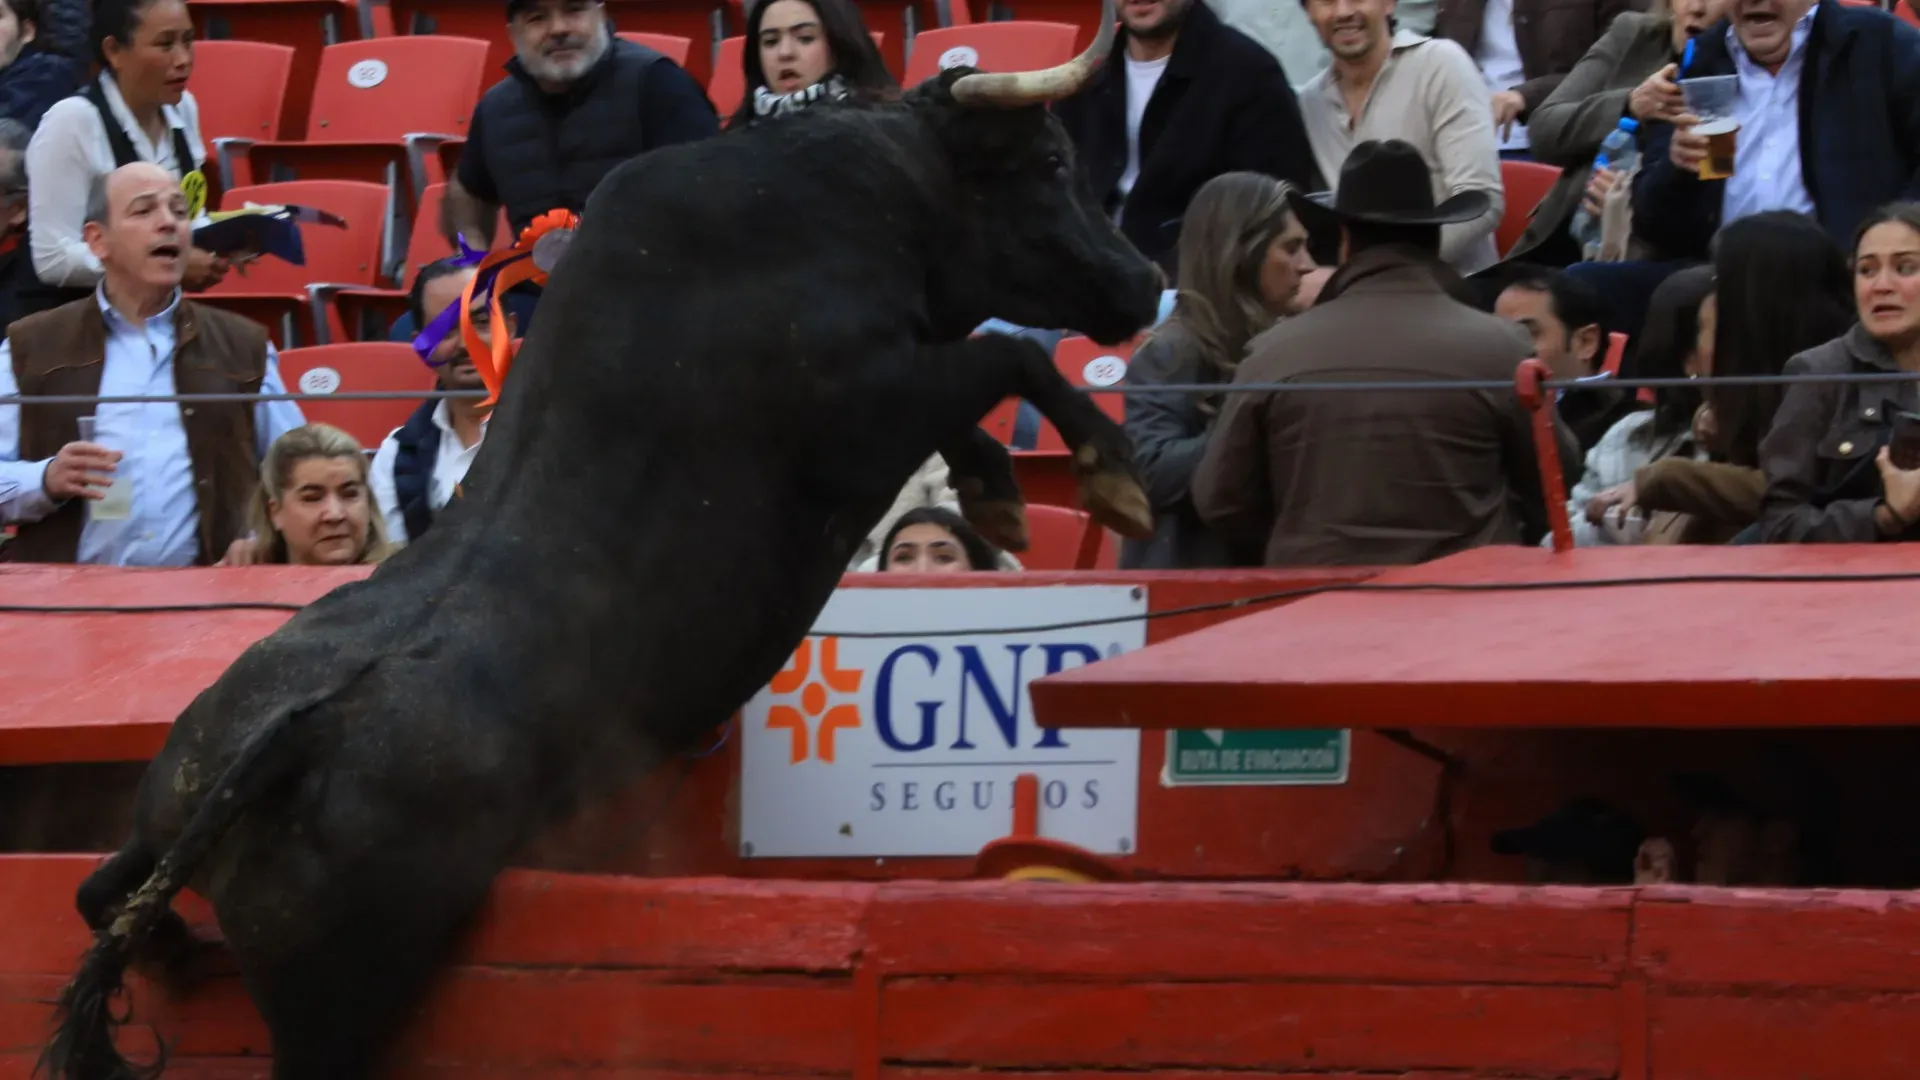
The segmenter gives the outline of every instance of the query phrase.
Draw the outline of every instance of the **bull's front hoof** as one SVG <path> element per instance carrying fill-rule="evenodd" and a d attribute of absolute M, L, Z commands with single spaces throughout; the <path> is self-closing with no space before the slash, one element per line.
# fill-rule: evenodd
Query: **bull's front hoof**
<path fill-rule="evenodd" d="M 1017 553 L 1027 550 L 1030 541 L 1024 503 L 1016 500 L 972 500 L 962 497 L 962 515 L 985 540 L 1003 550 Z"/>
<path fill-rule="evenodd" d="M 1081 475 L 1079 493 L 1082 504 L 1100 524 L 1130 539 L 1146 541 L 1154 538 L 1154 518 L 1149 500 L 1137 480 L 1127 472 L 1108 470 Z"/>

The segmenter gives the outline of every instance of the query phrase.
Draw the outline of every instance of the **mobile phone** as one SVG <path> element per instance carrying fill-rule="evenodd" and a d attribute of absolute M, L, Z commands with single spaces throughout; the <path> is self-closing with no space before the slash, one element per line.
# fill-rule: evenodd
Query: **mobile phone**
<path fill-rule="evenodd" d="M 1890 409 L 1891 430 L 1889 454 L 1892 465 L 1904 470 L 1920 469 L 1920 414 L 1903 409 Z"/>

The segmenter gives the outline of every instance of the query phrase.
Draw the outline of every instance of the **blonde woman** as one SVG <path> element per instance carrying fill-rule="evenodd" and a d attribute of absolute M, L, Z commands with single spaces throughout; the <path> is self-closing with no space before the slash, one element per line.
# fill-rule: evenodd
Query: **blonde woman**
<path fill-rule="evenodd" d="M 362 446 L 348 434 L 330 425 L 312 423 L 287 431 L 272 444 L 262 464 L 260 484 L 255 491 L 251 513 L 254 540 L 251 545 L 237 544 L 222 565 L 264 564 L 345 565 L 379 563 L 388 553 L 383 521 L 369 485 L 369 462 Z"/>
<path fill-rule="evenodd" d="M 1308 235 L 1289 207 L 1286 182 L 1253 172 L 1229 172 L 1200 187 L 1185 212 L 1178 247 L 1178 288 L 1173 312 L 1136 351 L 1125 378 L 1129 385 L 1229 383 L 1251 339 L 1302 303 L 1302 281 L 1316 269 L 1307 251 Z M 1219 407 L 1218 394 L 1127 394 L 1124 422 L 1156 513 L 1156 536 L 1151 542 L 1124 541 L 1120 566 L 1130 569 L 1170 569 L 1228 565 L 1231 561 L 1223 541 L 1198 519 L 1188 489 Z"/>

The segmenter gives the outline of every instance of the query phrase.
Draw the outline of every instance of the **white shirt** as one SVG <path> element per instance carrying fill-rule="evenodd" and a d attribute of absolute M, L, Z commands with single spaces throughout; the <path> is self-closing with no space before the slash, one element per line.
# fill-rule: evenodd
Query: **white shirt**
<path fill-rule="evenodd" d="M 488 421 L 482 420 L 480 437 L 472 446 L 464 447 L 449 418 L 447 400 L 437 402 L 431 418 L 441 434 L 428 488 L 428 504 L 436 513 L 448 503 L 469 469 L 484 440 Z M 375 499 L 385 519 L 389 541 L 399 547 L 410 541 L 394 483 L 394 463 L 398 454 L 397 427 L 380 445 L 372 461 L 370 483 Z"/>
<path fill-rule="evenodd" d="M 1805 186 L 1800 149 L 1798 96 L 1816 4 L 1795 24 L 1791 36 L 1790 53 L 1776 76 L 1751 59 L 1731 27 L 1727 31 L 1729 48 L 1740 80 L 1736 114 L 1740 124 L 1735 146 L 1735 171 L 1723 188 L 1722 224 L 1762 211 L 1782 209 L 1813 216 L 1816 208 Z"/>
<path fill-rule="evenodd" d="M 191 405 L 111 403 L 95 405 L 96 442 L 124 453 L 115 475 L 131 480 L 133 509 L 125 520 L 87 521 L 81 533 L 76 562 L 119 566 L 168 567 L 194 565 L 199 553 L 197 499 L 182 413 Z M 101 289 L 95 293 L 107 330 L 99 393 L 100 397 L 177 394 L 173 363 L 178 290 L 166 309 L 137 327 L 110 308 Z M 0 523 L 39 521 L 57 507 L 42 486 L 49 459 L 19 461 L 20 407 L 0 404 Z M 306 422 L 296 402 L 262 402 L 255 405 L 256 459 L 262 458 L 274 439 Z M 18 396 L 9 341 L 0 343 L 0 398 Z M 261 393 L 285 393 L 273 345 L 268 342 Z"/>
<path fill-rule="evenodd" d="M 1524 70 L 1513 26 L 1513 0 L 1487 0 L 1484 10 L 1480 36 L 1475 58 L 1491 93 L 1497 93 L 1517 87 L 1525 81 Z M 1500 151 L 1524 149 L 1529 146 L 1525 125 L 1516 120 L 1508 137 L 1499 141 Z M 1501 137 L 1497 125 L 1495 131 L 1496 140 Z"/>
<path fill-rule="evenodd" d="M 90 100 L 78 95 L 59 100 L 47 111 L 25 151 L 28 181 L 30 247 L 34 268 L 41 281 L 50 286 L 85 287 L 98 283 L 104 268 L 88 249 L 82 235 L 89 191 L 93 178 L 111 173 L 117 166 L 99 112 Z M 184 92 L 179 105 L 161 107 L 170 130 L 156 145 L 135 121 L 109 73 L 99 77 L 105 99 L 141 160 L 161 165 L 178 177 L 204 164 L 206 155 L 198 123 L 197 103 L 191 92 Z M 176 159 L 172 129 L 182 129 L 195 160 L 184 169 Z"/>
<path fill-rule="evenodd" d="M 1128 151 L 1127 165 L 1117 183 L 1124 213 L 1124 201 L 1137 181 L 1141 170 L 1140 131 L 1146 108 L 1171 58 L 1171 54 L 1156 61 L 1138 61 L 1129 56 L 1125 60 L 1127 76 L 1126 101 L 1126 128 Z"/>

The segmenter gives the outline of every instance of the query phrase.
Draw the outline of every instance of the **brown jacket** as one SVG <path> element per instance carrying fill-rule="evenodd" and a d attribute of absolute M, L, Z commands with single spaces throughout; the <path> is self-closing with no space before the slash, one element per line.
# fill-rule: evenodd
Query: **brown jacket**
<path fill-rule="evenodd" d="M 1622 12 L 1644 9 L 1647 0 L 1513 0 L 1514 31 L 1525 80 L 1517 89 L 1526 102 L 1523 121 L 1550 96 Z M 1434 36 L 1447 38 L 1460 44 L 1477 61 L 1487 0 L 1441 0 Z"/>
<path fill-rule="evenodd" d="M 1759 451 L 1767 483 L 1760 513 L 1763 539 L 1769 542 L 1822 542 L 1871 543 L 1884 539 L 1874 520 L 1874 507 L 1884 492 L 1875 459 L 1880 448 L 1889 442 L 1888 404 L 1907 410 L 1920 409 L 1920 389 L 1911 382 L 1801 384 L 1790 386 Z M 1857 325 L 1840 338 L 1791 358 L 1783 369 L 1786 374 L 1892 373 L 1900 369 L 1885 347 Z M 1920 539 L 1920 527 L 1899 537 L 1904 540 Z"/>
<path fill-rule="evenodd" d="M 1198 514 L 1236 543 L 1237 555 L 1264 542 L 1264 561 L 1269 566 L 1411 564 L 1489 543 L 1535 543 L 1545 530 L 1545 512 L 1527 414 L 1510 390 L 1229 392 L 1191 485 Z M 1256 337 L 1235 376 L 1235 384 L 1460 380 L 1511 381 L 1516 365 L 1531 354 L 1530 341 L 1517 326 L 1457 302 L 1443 289 L 1428 258 L 1406 250 L 1372 249 L 1355 256 L 1329 281 L 1318 305 Z"/>
<path fill-rule="evenodd" d="M 253 405 L 245 402 L 180 405 L 195 482 L 201 565 L 212 565 L 245 530 L 248 504 L 259 478 Z M 18 320 L 6 331 L 20 395 L 97 395 L 104 370 L 106 328 L 96 295 L 89 296 Z M 255 393 L 265 376 L 266 330 L 249 320 L 181 298 L 175 310 L 178 343 L 172 360 L 177 393 Z M 73 562 L 87 515 L 82 500 L 68 500 L 39 522 L 21 523 L 8 555 L 23 562 Z M 78 437 L 78 417 L 94 412 L 91 404 L 22 405 L 18 454 L 23 461 L 49 458 Z"/>
<path fill-rule="evenodd" d="M 1620 15 L 1542 103 L 1535 105 L 1527 119 L 1530 151 L 1537 160 L 1560 167 L 1564 171 L 1547 196 L 1535 208 L 1528 227 L 1507 258 L 1520 258 L 1566 228 L 1578 209 L 1601 143 L 1625 116 L 1631 91 L 1663 66 L 1675 60 L 1671 42 L 1672 24 L 1670 16 L 1630 11 Z"/>

